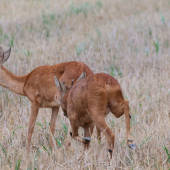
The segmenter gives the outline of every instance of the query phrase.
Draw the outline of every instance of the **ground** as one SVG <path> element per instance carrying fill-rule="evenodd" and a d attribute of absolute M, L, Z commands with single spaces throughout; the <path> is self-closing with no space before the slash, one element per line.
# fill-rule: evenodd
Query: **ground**
<path fill-rule="evenodd" d="M 68 151 L 65 150 L 65 144 L 70 127 L 69 120 L 63 116 L 63 112 L 60 110 L 56 125 L 55 137 L 56 141 L 56 148 L 52 150 L 49 147 L 49 125 L 51 113 L 51 109 L 41 109 L 38 116 L 32 140 L 32 149 L 29 159 L 26 155 L 26 144 L 28 125 L 30 114 L 30 103 L 28 99 L 17 95 L 5 89 L 0 87 L 0 169 L 30 169 L 75 169 L 94 169 L 98 170 L 113 169 L 150 169 L 167 170 L 170 166 L 170 69 L 170 1 L 166 0 L 144 0 L 140 1 L 130 0 L 107 0 L 103 1 L 87 0 L 69 0 L 65 1 L 45 0 L 1 0 L 0 9 L 0 45 L 4 50 L 12 46 L 11 58 L 3 65 L 9 70 L 15 74 L 20 75 L 25 75 L 35 68 L 42 65 L 51 65 L 68 61 L 80 61 L 85 63 L 96 73 L 101 72 L 105 72 L 115 77 L 119 82 L 123 91 L 124 97 L 130 101 L 131 127 L 131 134 L 138 147 L 135 151 L 128 148 L 126 141 L 126 135 L 125 118 L 123 116 L 117 120 L 111 113 L 107 116 L 106 121 L 115 134 L 115 146 L 113 158 L 109 164 L 109 155 L 107 151 L 107 142 L 103 134 L 101 143 L 99 143 L 96 137 L 96 131 L 94 132 L 89 150 L 84 153 L 83 145 L 73 140 Z M 81 128 L 80 133 L 83 137 L 83 132 Z"/>

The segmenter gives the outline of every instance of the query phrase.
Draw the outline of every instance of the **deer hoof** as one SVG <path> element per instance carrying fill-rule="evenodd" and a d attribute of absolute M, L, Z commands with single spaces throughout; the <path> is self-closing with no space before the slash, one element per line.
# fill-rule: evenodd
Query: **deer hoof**
<path fill-rule="evenodd" d="M 88 143 L 92 140 L 91 139 L 90 137 L 85 137 L 83 138 L 86 145 Z"/>
<path fill-rule="evenodd" d="M 72 137 L 72 132 L 70 132 L 70 136 Z"/>
<path fill-rule="evenodd" d="M 110 149 L 108 149 L 108 152 L 112 153 L 112 150 Z"/>
<path fill-rule="evenodd" d="M 129 147 L 134 150 L 136 149 L 136 144 L 134 142 L 133 144 L 131 143 L 130 142 Z"/>

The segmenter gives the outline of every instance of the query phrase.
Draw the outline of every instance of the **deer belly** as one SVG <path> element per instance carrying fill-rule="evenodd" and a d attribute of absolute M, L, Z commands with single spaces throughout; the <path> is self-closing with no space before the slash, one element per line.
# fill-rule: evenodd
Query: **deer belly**
<path fill-rule="evenodd" d="M 57 96 L 56 94 L 53 99 L 53 100 L 43 98 L 41 101 L 41 103 L 39 103 L 41 109 L 42 108 L 46 108 L 59 107 L 60 106 L 60 102 L 58 97 Z"/>
<path fill-rule="evenodd" d="M 40 108 L 46 108 L 59 107 L 60 106 L 59 102 L 55 101 L 50 102 L 46 101 L 44 102 L 40 105 Z"/>

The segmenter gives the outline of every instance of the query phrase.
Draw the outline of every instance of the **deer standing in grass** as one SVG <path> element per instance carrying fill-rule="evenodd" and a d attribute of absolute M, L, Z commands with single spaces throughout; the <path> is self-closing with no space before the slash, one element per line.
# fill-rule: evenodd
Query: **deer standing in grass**
<path fill-rule="evenodd" d="M 55 82 L 61 94 L 61 105 L 62 109 L 70 120 L 72 131 L 70 134 L 72 138 L 84 144 L 85 148 L 88 148 L 91 139 L 90 137 L 93 132 L 94 125 L 97 127 L 98 138 L 100 136 L 100 132 L 103 132 L 108 142 L 109 146 L 109 151 L 112 159 L 112 151 L 114 148 L 114 142 L 115 138 L 114 134 L 108 126 L 105 121 L 105 117 L 110 111 L 118 118 L 125 114 L 127 134 L 127 142 L 130 148 L 135 149 L 136 146 L 131 139 L 130 134 L 130 123 L 129 104 L 128 100 L 124 99 L 120 85 L 116 79 L 109 75 L 104 73 L 100 73 L 91 75 L 86 78 L 79 81 L 70 88 L 66 87 L 65 83 L 63 83 L 55 76 Z M 84 139 L 78 135 L 78 129 L 80 126 L 84 128 Z M 81 76 L 83 79 L 83 74 L 86 75 L 83 72 Z"/>
<path fill-rule="evenodd" d="M 19 95 L 26 96 L 30 100 L 31 104 L 31 114 L 29 122 L 28 136 L 27 143 L 27 152 L 30 153 L 30 144 L 35 123 L 38 114 L 39 108 L 52 108 L 52 112 L 50 126 L 51 132 L 53 136 L 55 129 L 55 124 L 57 117 L 60 105 L 60 93 L 55 84 L 54 79 L 55 74 L 61 81 L 65 81 L 65 85 L 71 85 L 72 79 L 77 80 L 82 72 L 86 72 L 87 76 L 93 74 L 92 70 L 88 66 L 83 63 L 79 62 L 68 62 L 55 65 L 51 66 L 42 66 L 35 69 L 27 75 L 23 76 L 19 76 L 15 75 L 7 70 L 2 64 L 7 61 L 9 57 L 11 52 L 11 48 L 4 53 L 3 49 L 0 46 L 0 86 L 1 86 Z M 52 147 L 54 146 L 53 141 L 50 134 L 50 146 Z"/>

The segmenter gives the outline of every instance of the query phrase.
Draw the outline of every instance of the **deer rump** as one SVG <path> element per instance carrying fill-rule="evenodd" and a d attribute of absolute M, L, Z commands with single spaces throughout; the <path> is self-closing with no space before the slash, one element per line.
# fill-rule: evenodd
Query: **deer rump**
<path fill-rule="evenodd" d="M 95 122 L 96 119 L 100 119 L 100 117 L 104 117 L 111 111 L 116 117 L 120 117 L 124 112 L 123 106 L 124 100 L 122 93 L 121 88 L 117 80 L 111 76 L 107 74 L 103 73 L 99 73 L 91 76 L 89 76 L 85 79 L 83 79 L 75 84 L 70 90 L 68 97 L 67 104 L 68 102 L 67 109 L 68 118 L 71 119 L 75 120 L 77 116 L 78 120 L 77 122 L 80 126 L 84 127 L 90 123 Z"/>

